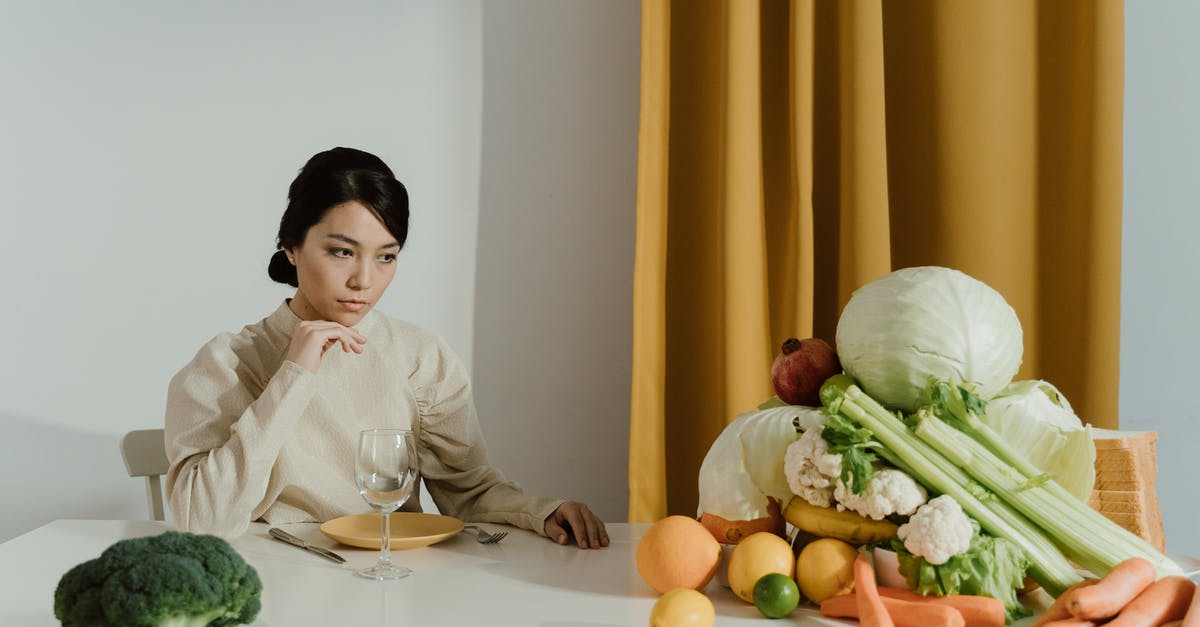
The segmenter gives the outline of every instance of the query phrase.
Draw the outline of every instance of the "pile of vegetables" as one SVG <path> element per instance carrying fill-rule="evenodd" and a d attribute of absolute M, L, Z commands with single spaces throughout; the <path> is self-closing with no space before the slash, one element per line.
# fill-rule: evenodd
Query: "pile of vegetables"
<path fill-rule="evenodd" d="M 1158 577 L 1182 574 L 1177 566 L 1145 541 L 1091 509 L 1085 502 L 1093 487 L 1095 451 L 1090 432 L 1057 389 L 1045 381 L 1013 381 L 1022 359 L 1022 332 L 1016 314 L 994 289 L 960 272 L 938 266 L 898 270 L 855 291 L 839 321 L 836 340 L 837 369 L 820 378 L 818 409 L 789 405 L 778 397 L 742 418 L 744 425 L 762 423 L 761 430 L 742 430 L 739 441 L 756 441 L 757 451 L 785 449 L 783 458 L 756 459 L 741 488 L 731 491 L 717 485 L 715 477 L 700 476 L 701 512 L 718 499 L 732 520 L 765 515 L 762 507 L 734 507 L 756 499 L 783 499 L 777 479 L 765 490 L 754 478 L 773 465 L 786 479 L 793 497 L 785 509 L 787 519 L 803 531 L 836 529 L 844 539 L 895 552 L 901 575 L 916 593 L 933 596 L 982 595 L 1002 600 L 1008 621 L 1030 614 L 1017 599 L 1027 575 L 1055 598 L 1083 581 L 1076 564 L 1101 577 L 1132 557 L 1146 561 Z M 772 379 L 781 393 L 779 370 L 787 368 L 789 350 L 784 350 L 772 368 Z M 812 365 L 795 362 L 802 384 L 812 386 Z M 784 420 L 791 421 L 795 435 L 780 435 Z"/>

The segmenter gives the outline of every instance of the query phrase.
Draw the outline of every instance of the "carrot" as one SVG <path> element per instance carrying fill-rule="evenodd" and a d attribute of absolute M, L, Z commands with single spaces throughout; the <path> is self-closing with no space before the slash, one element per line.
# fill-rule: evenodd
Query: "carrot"
<path fill-rule="evenodd" d="M 943 604 L 909 601 L 882 595 L 881 600 L 895 627 L 966 627 L 962 614 L 952 607 Z M 820 611 L 822 615 L 833 618 L 860 618 L 855 594 L 845 594 L 832 597 L 821 602 Z"/>
<path fill-rule="evenodd" d="M 1185 624 L 1183 620 L 1174 620 L 1163 624 L 1161 627 L 1181 627 Z"/>
<path fill-rule="evenodd" d="M 1144 558 L 1134 557 L 1121 562 L 1095 584 L 1074 590 L 1067 601 L 1067 607 L 1073 617 L 1089 620 L 1106 619 L 1114 616 L 1156 580 L 1156 573 L 1153 566 Z"/>
<path fill-rule="evenodd" d="M 990 597 L 974 595 L 948 595 L 944 596 L 924 595 L 912 590 L 892 587 L 878 587 L 878 593 L 884 597 L 919 603 L 926 603 L 951 607 L 958 611 L 963 617 L 966 627 L 1003 627 L 1006 619 L 1005 608 L 1002 601 Z"/>
<path fill-rule="evenodd" d="M 861 627 L 894 627 L 894 623 L 877 590 L 874 569 L 864 554 L 860 553 L 853 564 L 853 574 L 855 589 L 854 594 Z"/>
<path fill-rule="evenodd" d="M 1072 618 L 1054 620 L 1044 623 L 1045 627 L 1094 627 L 1103 623 L 1094 622 L 1089 620 Z"/>
<path fill-rule="evenodd" d="M 1200 627 L 1200 586 L 1197 586 L 1197 589 L 1193 596 L 1190 606 L 1185 617 L 1182 622 L 1182 627 Z"/>
<path fill-rule="evenodd" d="M 1098 580 L 1094 579 L 1085 579 L 1085 580 L 1072 586 L 1058 596 L 1052 605 L 1047 609 L 1045 613 L 1034 622 L 1032 627 L 1045 627 L 1052 622 L 1069 618 L 1073 618 L 1066 606 L 1072 595 L 1073 591 L 1082 587 L 1094 585 Z"/>
<path fill-rule="evenodd" d="M 1158 580 L 1152 584 L 1121 610 L 1117 617 L 1106 624 L 1112 627 L 1157 627 L 1165 622 L 1182 618 L 1186 615 L 1197 586 L 1186 577 L 1180 576 L 1171 576 Z"/>

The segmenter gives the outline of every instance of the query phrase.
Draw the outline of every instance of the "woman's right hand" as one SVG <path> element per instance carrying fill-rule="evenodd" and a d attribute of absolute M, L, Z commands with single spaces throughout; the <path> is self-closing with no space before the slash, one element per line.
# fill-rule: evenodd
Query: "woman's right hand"
<path fill-rule="evenodd" d="M 362 353 L 366 338 L 353 329 L 331 321 L 316 320 L 298 322 L 294 328 L 285 359 L 292 361 L 314 373 L 318 372 L 323 355 L 332 345 L 340 343 L 344 352 Z"/>

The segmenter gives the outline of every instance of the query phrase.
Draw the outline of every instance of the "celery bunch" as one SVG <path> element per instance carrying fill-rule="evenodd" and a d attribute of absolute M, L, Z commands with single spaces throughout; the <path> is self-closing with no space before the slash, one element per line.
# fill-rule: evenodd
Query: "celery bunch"
<path fill-rule="evenodd" d="M 977 418 L 983 407 L 983 402 L 963 387 L 934 381 L 927 392 L 933 402 L 906 420 L 891 412 L 861 390 L 848 375 L 831 376 L 821 389 L 821 399 L 829 415 L 844 417 L 868 432 L 875 442 L 863 444 L 863 434 L 857 434 L 858 446 L 846 447 L 847 454 L 870 451 L 900 467 L 932 491 L 950 495 L 988 533 L 1016 544 L 1030 561 L 1029 575 L 1054 597 L 1082 579 L 1069 559 L 1101 576 L 1122 560 L 1136 556 L 1146 557 L 1163 574 L 1180 574 L 1180 568 L 1145 542 L 1088 507 L 1023 458 Z"/>

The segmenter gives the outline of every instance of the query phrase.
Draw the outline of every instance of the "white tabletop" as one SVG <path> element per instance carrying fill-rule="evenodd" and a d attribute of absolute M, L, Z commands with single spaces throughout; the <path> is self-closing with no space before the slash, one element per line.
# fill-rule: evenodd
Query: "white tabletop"
<path fill-rule="evenodd" d="M 573 546 L 560 546 L 530 532 L 490 524 L 485 527 L 511 531 L 499 544 L 479 545 L 472 534 L 461 534 L 431 547 L 393 552 L 393 560 L 414 570 L 414 575 L 397 581 L 377 582 L 353 576 L 349 570 L 371 565 L 379 552 L 343 546 L 324 536 L 314 524 L 287 525 L 283 528 L 313 543 L 335 550 L 350 562 L 344 567 L 268 537 L 266 524 L 257 523 L 231 543 L 258 572 L 264 584 L 263 607 L 255 626 L 359 625 L 513 625 L 547 627 L 592 627 L 646 625 L 657 594 L 637 575 L 634 558 L 637 541 L 648 524 L 609 524 L 611 546 L 597 550 L 580 550 Z M 58 625 L 53 616 L 53 592 L 61 575 L 74 565 L 92 558 L 118 539 L 158 534 L 171 526 L 150 521 L 104 521 L 58 520 L 0 545 L 0 626 Z M 766 626 L 760 613 L 714 581 L 705 591 L 717 606 L 717 625 Z M 819 616 L 815 609 L 800 608 L 790 624 L 845 625 Z"/>

